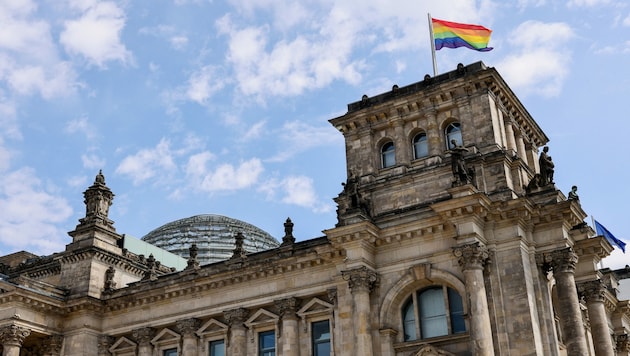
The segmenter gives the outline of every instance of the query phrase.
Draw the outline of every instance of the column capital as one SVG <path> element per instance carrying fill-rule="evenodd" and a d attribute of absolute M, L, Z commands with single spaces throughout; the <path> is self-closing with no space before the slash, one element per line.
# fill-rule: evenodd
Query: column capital
<path fill-rule="evenodd" d="M 553 270 L 554 274 L 559 273 L 574 273 L 578 261 L 578 257 L 571 247 L 567 247 L 565 248 L 543 253 L 538 259 L 538 264 L 546 271 Z"/>
<path fill-rule="evenodd" d="M 344 280 L 348 281 L 349 286 L 352 292 L 355 293 L 361 291 L 367 291 L 369 294 L 373 289 L 378 281 L 378 277 L 377 273 L 371 270 L 364 266 L 363 266 L 349 270 L 342 271 L 342 276 Z"/>
<path fill-rule="evenodd" d="M 3 345 L 10 345 L 22 347 L 21 346 L 24 340 L 24 339 L 30 335 L 31 331 L 30 329 L 13 324 L 12 324 L 0 327 L 0 343 Z"/>
<path fill-rule="evenodd" d="M 630 339 L 629 335 L 624 333 L 625 334 L 619 334 L 615 335 L 616 343 L 616 347 L 617 351 L 622 352 L 630 352 Z"/>
<path fill-rule="evenodd" d="M 230 327 L 243 326 L 243 324 L 247 318 L 249 311 L 244 308 L 237 308 L 225 311 L 224 312 L 224 316 L 227 322 Z"/>
<path fill-rule="evenodd" d="M 587 302 L 604 302 L 605 296 L 606 287 L 601 280 L 597 279 L 598 280 L 594 280 L 583 282 L 578 284 L 578 290 L 580 294 Z"/>
<path fill-rule="evenodd" d="M 111 354 L 109 351 L 110 347 L 112 346 L 115 341 L 115 337 L 108 335 L 100 335 L 98 339 L 98 355 L 101 356 L 110 356 Z"/>
<path fill-rule="evenodd" d="M 183 336 L 188 336 L 193 335 L 194 337 L 194 333 L 198 330 L 201 325 L 201 323 L 199 319 L 194 318 L 190 318 L 188 319 L 178 320 L 176 323 L 176 327 L 179 333 Z"/>
<path fill-rule="evenodd" d="M 46 350 L 46 355 L 57 356 L 61 355 L 61 351 L 64 338 L 63 335 L 58 334 L 54 334 L 44 338 L 42 344 L 43 350 Z"/>
<path fill-rule="evenodd" d="M 483 269 L 489 258 L 489 254 L 488 250 L 485 246 L 480 244 L 479 242 L 475 242 L 453 248 L 453 254 L 457 257 L 459 265 L 461 266 L 464 271 L 469 270 L 479 269 Z"/>
<path fill-rule="evenodd" d="M 138 344 L 139 346 L 143 346 L 150 345 L 150 341 L 152 340 L 156 333 L 155 329 L 148 327 L 144 327 L 146 328 L 143 328 L 132 330 L 132 335 L 135 340 Z"/>
<path fill-rule="evenodd" d="M 275 300 L 274 303 L 278 310 L 280 316 L 284 319 L 296 319 L 297 317 L 295 313 L 298 309 L 299 305 L 299 300 L 294 297 L 291 297 L 279 300 Z"/>

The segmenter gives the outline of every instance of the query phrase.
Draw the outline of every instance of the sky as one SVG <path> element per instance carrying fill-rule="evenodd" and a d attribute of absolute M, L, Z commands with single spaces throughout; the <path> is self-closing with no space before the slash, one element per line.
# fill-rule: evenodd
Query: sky
<path fill-rule="evenodd" d="M 115 199 L 109 213 L 118 233 L 139 237 L 166 223 L 198 214 L 220 214 L 252 223 L 281 240 L 287 216 L 293 219 L 297 241 L 318 237 L 337 223 L 334 201 L 346 179 L 344 138 L 327 121 L 346 113 L 348 103 L 421 80 L 432 68 L 427 12 L 437 19 L 482 25 L 493 30 L 489 53 L 465 49 L 441 49 L 436 54 L 439 73 L 456 69 L 457 63 L 469 64 L 480 60 L 497 69 L 550 139 L 549 152 L 555 163 L 555 185 L 566 194 L 576 184 L 584 211 L 608 228 L 618 238 L 630 243 L 630 229 L 628 177 L 630 170 L 625 134 L 630 132 L 627 104 L 630 95 L 630 4 L 624 0 L 521 0 L 517 1 L 323 0 L 290 1 L 286 0 L 0 0 L 0 255 L 25 250 L 42 255 L 62 251 L 71 240 L 68 234 L 85 214 L 83 194 L 101 168 Z M 630 251 L 625 256 L 617 248 L 603 266 L 618 269 L 630 263 Z"/>

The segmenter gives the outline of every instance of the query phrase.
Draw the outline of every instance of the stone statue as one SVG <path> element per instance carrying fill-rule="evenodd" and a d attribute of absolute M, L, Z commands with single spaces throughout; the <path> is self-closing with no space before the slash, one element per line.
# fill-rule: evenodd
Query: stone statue
<path fill-rule="evenodd" d="M 540 174 L 540 185 L 541 187 L 545 186 L 549 184 L 553 184 L 554 166 L 551 156 L 548 155 L 549 147 L 545 146 L 540 154 L 539 158 Z"/>
<path fill-rule="evenodd" d="M 115 289 L 116 285 L 116 283 L 114 280 L 115 270 L 113 266 L 111 266 L 106 270 L 105 275 L 104 290 L 105 292 L 109 292 Z"/>
<path fill-rule="evenodd" d="M 464 155 L 469 150 L 461 145 L 458 145 L 456 139 L 451 140 L 452 147 L 449 151 L 451 155 L 451 164 L 453 175 L 455 176 L 457 184 L 465 184 L 470 183 L 471 179 L 465 162 Z"/>
<path fill-rule="evenodd" d="M 577 186 L 573 185 L 571 190 L 568 194 L 568 200 L 579 200 L 579 197 L 577 193 Z"/>

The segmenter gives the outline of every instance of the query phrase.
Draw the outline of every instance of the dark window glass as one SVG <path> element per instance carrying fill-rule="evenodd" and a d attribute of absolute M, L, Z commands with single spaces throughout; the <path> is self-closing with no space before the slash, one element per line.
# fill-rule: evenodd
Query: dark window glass
<path fill-rule="evenodd" d="M 417 339 L 416 325 L 415 310 L 413 300 L 414 299 L 410 297 L 408 301 L 403 308 L 403 317 L 404 341 L 415 340 Z"/>
<path fill-rule="evenodd" d="M 224 340 L 216 340 L 214 341 L 210 341 L 209 344 L 209 356 L 225 356 L 225 349 Z"/>
<path fill-rule="evenodd" d="M 447 144 L 447 148 L 450 149 L 454 148 L 451 141 L 455 140 L 458 145 L 462 145 L 463 147 L 462 133 L 460 124 L 456 122 L 449 124 L 446 128 L 445 133 Z"/>
<path fill-rule="evenodd" d="M 168 349 L 163 351 L 163 356 L 177 356 L 177 349 L 175 348 L 171 349 Z"/>
<path fill-rule="evenodd" d="M 428 156 L 428 142 L 426 133 L 423 132 L 416 135 L 413 140 L 414 158 L 415 159 L 417 159 Z"/>
<path fill-rule="evenodd" d="M 275 356 L 275 333 L 272 329 L 272 331 L 268 331 L 259 333 L 259 356 Z"/>
<path fill-rule="evenodd" d="M 394 142 L 388 142 L 382 146 L 381 153 L 382 163 L 382 167 L 385 168 L 390 167 L 395 165 L 395 147 L 393 143 Z"/>
<path fill-rule="evenodd" d="M 328 319 L 323 321 L 313 322 L 312 325 L 312 332 L 313 354 L 315 356 L 330 356 L 331 352 L 331 340 L 330 325 Z"/>

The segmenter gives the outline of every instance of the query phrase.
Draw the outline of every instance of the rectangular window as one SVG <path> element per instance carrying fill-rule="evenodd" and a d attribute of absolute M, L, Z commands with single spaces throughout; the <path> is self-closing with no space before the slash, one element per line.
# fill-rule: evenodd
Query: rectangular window
<path fill-rule="evenodd" d="M 331 352 L 331 340 L 330 325 L 328 319 L 323 321 L 313 322 L 312 325 L 312 333 L 313 355 L 316 356 L 330 356 Z"/>
<path fill-rule="evenodd" d="M 171 348 L 173 349 L 168 349 L 163 351 L 163 356 L 177 356 L 177 349 L 175 348 Z"/>
<path fill-rule="evenodd" d="M 259 356 L 275 356 L 275 331 L 271 330 L 272 331 L 267 331 L 259 333 Z"/>
<path fill-rule="evenodd" d="M 224 340 L 216 340 L 214 341 L 210 341 L 209 344 L 209 356 L 225 356 L 225 349 Z"/>

